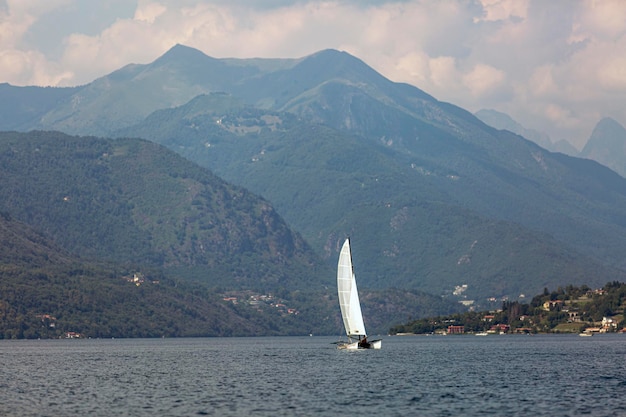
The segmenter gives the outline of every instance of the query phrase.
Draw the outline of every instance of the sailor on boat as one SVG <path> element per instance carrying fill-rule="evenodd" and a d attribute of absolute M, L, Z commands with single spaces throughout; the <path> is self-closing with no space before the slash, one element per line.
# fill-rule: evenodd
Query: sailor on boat
<path fill-rule="evenodd" d="M 367 342 L 367 336 L 364 337 L 364 338 L 359 341 L 359 347 L 364 348 L 370 348 L 370 344 L 371 343 Z"/>

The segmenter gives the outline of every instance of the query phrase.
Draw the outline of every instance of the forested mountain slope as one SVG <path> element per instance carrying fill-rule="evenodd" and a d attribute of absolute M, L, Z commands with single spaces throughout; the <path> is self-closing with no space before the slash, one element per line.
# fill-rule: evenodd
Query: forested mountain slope
<path fill-rule="evenodd" d="M 235 183 L 243 185 L 268 198 L 320 253 L 332 263 L 342 239 L 349 234 L 357 251 L 363 253 L 360 277 L 364 286 L 372 288 L 416 288 L 439 294 L 451 294 L 457 286 L 468 285 L 467 297 L 515 297 L 566 283 L 600 285 L 608 279 L 623 277 L 619 250 L 625 243 L 612 220 L 620 217 L 619 207 L 611 205 L 615 198 L 624 200 L 623 181 L 617 175 L 595 163 L 550 153 L 514 135 L 485 128 L 494 140 L 509 142 L 514 149 L 508 149 L 513 165 L 496 150 L 481 150 L 484 145 L 468 143 L 446 136 L 449 140 L 434 139 L 420 151 L 403 144 L 398 150 L 384 141 L 372 140 L 321 124 L 311 123 L 290 113 L 251 108 L 230 95 L 213 94 L 197 97 L 185 106 L 156 112 L 139 125 L 120 132 L 121 136 L 140 136 L 162 143 Z M 491 159 L 486 152 L 493 152 L 499 156 Z"/>
<path fill-rule="evenodd" d="M 63 337 L 69 331 L 88 337 L 233 336 L 238 335 L 339 334 L 341 326 L 333 270 L 321 261 L 296 233 L 292 232 L 266 201 L 241 188 L 228 185 L 214 175 L 154 143 L 135 139 L 119 140 L 69 136 L 58 132 L 0 133 L 0 255 L 1 338 Z M 459 304 L 417 291 L 363 291 L 364 310 L 372 312 L 368 324 L 373 332 L 386 332 L 391 325 L 411 317 L 459 311 Z"/>
<path fill-rule="evenodd" d="M 69 136 L 52 132 L 0 133 L 0 210 L 52 237 L 63 249 L 86 258 L 175 269 L 181 274 L 189 276 L 201 274 L 198 278 L 216 287 L 260 290 L 282 286 L 289 289 L 310 289 L 331 281 L 329 269 L 320 261 L 300 236 L 292 231 L 268 202 L 244 189 L 230 185 L 203 169 L 156 144 L 136 139 L 116 140 Z"/>
<path fill-rule="evenodd" d="M 244 317 L 215 294 L 200 286 L 173 280 L 165 276 L 155 268 L 125 267 L 108 263 L 83 260 L 60 248 L 43 234 L 5 214 L 0 216 L 0 339 L 25 338 L 59 338 L 71 333 L 78 337 L 152 337 L 256 335 L 272 334 L 268 318 L 259 314 L 256 318 Z M 289 323 L 283 323 L 283 332 L 289 332 Z"/>

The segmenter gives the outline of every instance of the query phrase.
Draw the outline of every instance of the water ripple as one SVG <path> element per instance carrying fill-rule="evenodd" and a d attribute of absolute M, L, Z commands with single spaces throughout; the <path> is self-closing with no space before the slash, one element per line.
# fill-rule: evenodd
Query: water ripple
<path fill-rule="evenodd" d="M 39 416 L 89 415 L 94 416 L 241 416 L 333 416 L 345 413 L 364 413 L 382 416 L 601 416 L 626 417 L 626 403 L 621 392 L 626 384 L 625 337 L 620 334 L 584 339 L 573 336 L 435 337 L 386 338 L 382 351 L 338 351 L 328 338 L 274 338 L 111 340 L 0 341 L 0 415 Z"/>

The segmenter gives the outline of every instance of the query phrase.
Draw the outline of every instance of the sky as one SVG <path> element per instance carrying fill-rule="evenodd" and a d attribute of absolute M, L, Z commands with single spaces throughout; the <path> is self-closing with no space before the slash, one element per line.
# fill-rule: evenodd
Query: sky
<path fill-rule="evenodd" d="M 440 100 L 452 103 L 472 112 L 485 108 L 505 112 L 525 127 L 547 133 L 553 142 L 564 139 L 579 149 L 583 147 L 597 122 L 604 117 L 611 117 L 626 127 L 626 0 L 348 0 L 338 1 L 282 0 L 0 0 L 0 81 L 14 85 L 69 86 L 85 84 L 131 63 L 149 64 L 177 43 L 190 46 L 216 58 L 298 58 L 329 48 L 345 51 L 359 58 L 392 81 L 410 83 Z"/>

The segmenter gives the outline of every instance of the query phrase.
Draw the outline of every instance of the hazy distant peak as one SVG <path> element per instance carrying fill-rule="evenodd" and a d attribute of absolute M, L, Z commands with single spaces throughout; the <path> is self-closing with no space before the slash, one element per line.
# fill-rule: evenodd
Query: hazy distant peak
<path fill-rule="evenodd" d="M 482 109 L 473 114 L 486 124 L 499 130 L 506 130 L 522 136 L 549 150 L 555 150 L 549 136 L 544 133 L 532 129 L 528 129 L 519 123 L 506 113 L 491 109 Z"/>
<path fill-rule="evenodd" d="M 598 122 L 591 135 L 581 152 L 580 156 L 595 160 L 614 170 L 623 176 L 626 176 L 626 129 L 619 123 L 610 117 L 605 117 Z"/>
<path fill-rule="evenodd" d="M 199 50 L 194 48 L 179 44 L 176 44 L 160 57 L 155 60 L 153 64 L 161 64 L 171 62 L 187 62 L 192 61 L 192 62 L 201 60 L 205 61 L 210 60 L 215 60 L 215 58 L 210 57 Z"/>
<path fill-rule="evenodd" d="M 594 128 L 591 135 L 581 153 L 582 156 L 589 156 L 594 157 L 594 154 L 603 153 L 615 157 L 616 153 L 624 154 L 626 143 L 626 130 L 623 126 L 613 119 L 609 117 L 605 117 L 598 122 Z"/>
<path fill-rule="evenodd" d="M 626 130 L 620 123 L 609 117 L 605 117 L 597 123 L 586 145 L 581 153 L 584 154 L 592 150 L 596 146 L 600 145 L 602 146 L 619 147 L 626 144 Z"/>
<path fill-rule="evenodd" d="M 498 129 L 505 129 L 514 132 L 517 132 L 511 128 L 520 129 L 524 128 L 507 114 L 498 111 L 493 109 L 482 109 L 473 114 L 485 123 L 489 125 Z"/>
<path fill-rule="evenodd" d="M 330 48 L 328 49 L 324 49 L 314 53 L 308 56 L 308 58 L 314 58 L 333 59 L 337 59 L 348 58 L 357 59 L 348 53 L 344 51 L 340 51 L 335 49 Z"/>
<path fill-rule="evenodd" d="M 166 52 L 163 56 L 174 55 L 188 54 L 205 55 L 204 53 L 197 49 L 185 45 L 179 44 L 177 43 Z"/>
<path fill-rule="evenodd" d="M 338 77 L 355 77 L 360 78 L 364 76 L 369 77 L 374 76 L 383 77 L 370 67 L 364 62 L 358 58 L 346 52 L 332 49 L 325 49 L 308 56 L 303 59 L 299 64 L 308 68 L 312 71 L 316 71 L 327 76 L 331 74 Z"/>
<path fill-rule="evenodd" d="M 599 121 L 594 129 L 594 130 L 599 129 L 606 129 L 625 130 L 623 126 L 618 122 L 612 118 L 610 117 L 604 117 Z"/>

